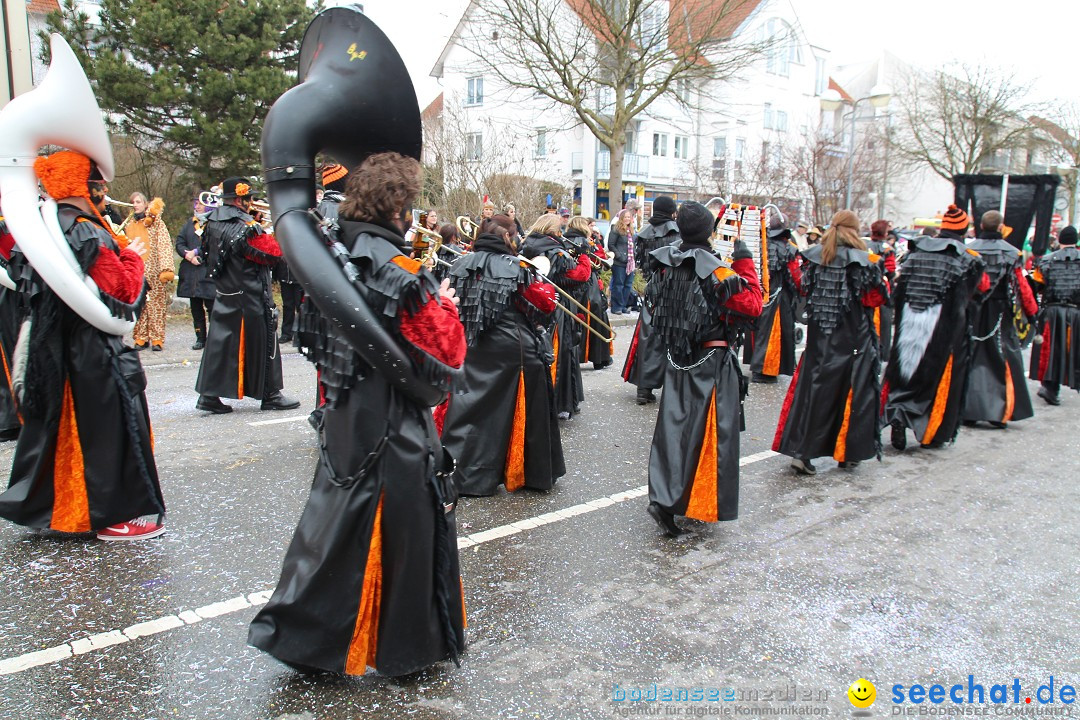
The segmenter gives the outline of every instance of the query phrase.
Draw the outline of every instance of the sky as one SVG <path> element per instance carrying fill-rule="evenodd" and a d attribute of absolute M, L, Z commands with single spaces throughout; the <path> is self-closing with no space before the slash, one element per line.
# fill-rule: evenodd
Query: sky
<path fill-rule="evenodd" d="M 1075 78 L 1080 46 L 1076 39 L 1080 28 L 1080 0 L 1026 0 L 1022 2 L 999 0 L 791 0 L 811 43 L 830 50 L 832 66 L 876 58 L 884 48 L 913 65 L 934 69 L 955 61 L 992 65 L 1016 74 L 1017 79 L 1031 85 L 1031 100 L 1053 104 L 1065 100 L 1080 101 L 1080 85 Z M 394 42 L 411 73 L 421 109 L 442 91 L 430 71 L 469 0 L 360 0 L 368 14 Z"/>

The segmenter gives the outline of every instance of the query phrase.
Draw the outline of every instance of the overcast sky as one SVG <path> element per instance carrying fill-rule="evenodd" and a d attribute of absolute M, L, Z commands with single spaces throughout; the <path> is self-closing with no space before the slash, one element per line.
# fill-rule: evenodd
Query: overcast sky
<path fill-rule="evenodd" d="M 1080 63 L 1080 0 L 913 0 L 792 0 L 811 42 L 832 51 L 832 65 L 872 58 L 884 47 L 910 63 L 930 68 L 940 67 L 952 61 L 989 64 L 1011 71 L 1031 85 L 1033 100 L 1051 102 L 1080 99 L 1077 67 Z M 421 107 L 425 106 L 441 91 L 437 81 L 427 76 L 469 0 L 360 0 L 369 16 L 385 31 L 398 48 L 411 72 Z"/>

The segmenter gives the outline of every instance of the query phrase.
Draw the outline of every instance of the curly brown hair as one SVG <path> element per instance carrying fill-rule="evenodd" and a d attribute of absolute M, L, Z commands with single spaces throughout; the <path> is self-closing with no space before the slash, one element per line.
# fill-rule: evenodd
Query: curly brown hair
<path fill-rule="evenodd" d="M 397 218 L 402 210 L 409 207 L 418 195 L 421 185 L 421 167 L 416 159 L 393 152 L 385 152 L 371 155 L 349 174 L 345 192 L 346 199 L 340 204 L 339 214 L 343 219 L 366 222 L 377 221 L 383 222 Z"/>

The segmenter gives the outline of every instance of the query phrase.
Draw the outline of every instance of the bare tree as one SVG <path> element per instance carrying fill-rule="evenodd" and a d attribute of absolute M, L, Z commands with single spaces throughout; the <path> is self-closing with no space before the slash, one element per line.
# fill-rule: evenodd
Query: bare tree
<path fill-rule="evenodd" d="M 1059 108 L 1053 115 L 1053 120 L 1033 115 L 1028 120 L 1036 127 L 1043 131 L 1047 139 L 1047 147 L 1049 159 L 1060 167 L 1068 167 L 1072 169 L 1062 172 L 1063 180 L 1062 184 L 1070 200 L 1068 208 L 1068 224 L 1075 224 L 1075 214 L 1080 176 L 1080 106 L 1070 103 Z"/>
<path fill-rule="evenodd" d="M 561 114 L 583 124 L 610 152 L 610 187 L 621 189 L 626 133 L 634 119 L 665 94 L 681 104 L 691 103 L 694 93 L 689 89 L 707 81 L 731 78 L 777 41 L 773 39 L 736 40 L 732 34 L 759 4 L 760 0 L 506 0 L 473 0 L 466 12 L 471 19 L 461 45 L 470 52 L 476 70 L 497 79 L 507 89 L 545 98 Z"/>
<path fill-rule="evenodd" d="M 489 118 L 471 121 L 457 102 L 445 102 L 442 113 L 424 120 L 424 144 L 426 158 L 424 184 L 420 202 L 426 207 L 435 207 L 447 216 L 463 214 L 472 216 L 479 213 L 483 196 L 487 194 L 500 210 L 506 203 L 514 203 L 518 219 L 525 225 L 544 211 L 546 195 L 550 193 L 557 204 L 569 204 L 568 184 L 555 179 L 537 180 L 545 163 L 519 142 L 522 136 L 514 127 L 496 122 Z"/>
<path fill-rule="evenodd" d="M 807 132 L 800 144 L 791 145 L 786 156 L 786 161 L 795 183 L 803 189 L 810 202 L 813 221 L 819 225 L 827 224 L 836 212 L 843 209 L 846 198 L 848 161 L 846 144 L 827 131 Z M 870 199 L 884 185 L 883 178 L 886 172 L 887 147 L 877 132 L 872 130 L 857 134 L 852 177 L 853 210 L 865 215 L 875 207 Z"/>
<path fill-rule="evenodd" d="M 1015 77 L 984 66 L 960 65 L 954 72 L 937 71 L 929 75 L 914 73 L 909 76 L 900 100 L 900 125 L 892 148 L 896 155 L 927 166 L 940 176 L 951 181 L 953 175 L 979 172 L 999 155 L 1025 146 L 1031 126 L 1021 116 L 1026 104 L 1026 89 Z"/>

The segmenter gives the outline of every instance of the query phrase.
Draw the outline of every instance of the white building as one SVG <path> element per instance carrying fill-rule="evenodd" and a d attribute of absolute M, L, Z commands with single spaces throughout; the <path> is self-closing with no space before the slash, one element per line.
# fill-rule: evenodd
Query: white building
<path fill-rule="evenodd" d="M 627 138 L 623 172 L 623 198 L 615 201 L 616 208 L 633 195 L 647 201 L 662 193 L 684 199 L 720 195 L 761 201 L 784 198 L 805 216 L 804 193 L 788 185 L 771 187 L 766 171 L 787 162 L 786 150 L 816 132 L 820 119 L 820 96 L 829 83 L 829 52 L 806 36 L 791 0 L 763 0 L 748 5 L 736 19 L 735 37 L 749 39 L 780 38 L 773 50 L 750 66 L 736 80 L 710 83 L 704 88 L 681 86 L 674 91 L 685 93 L 700 110 L 688 110 L 673 97 L 659 99 L 635 120 Z M 470 3 L 431 72 L 443 85 L 442 116 L 462 129 L 466 157 L 475 164 L 516 162 L 518 173 L 553 180 L 567 187 L 579 212 L 603 217 L 612 205 L 608 186 L 610 154 L 566 108 L 552 107 L 544 98 L 498 87 L 495 78 L 475 73 L 473 55 L 459 44 L 467 36 L 474 12 Z M 551 19 L 555 26 L 581 22 L 567 3 L 564 16 Z"/>

